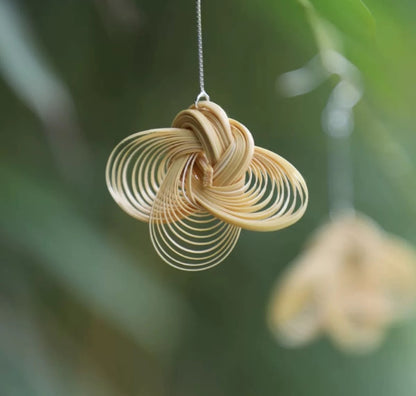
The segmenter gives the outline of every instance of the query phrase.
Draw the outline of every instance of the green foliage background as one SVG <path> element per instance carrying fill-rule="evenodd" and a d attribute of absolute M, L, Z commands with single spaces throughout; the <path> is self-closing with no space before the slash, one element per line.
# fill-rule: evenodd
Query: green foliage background
<path fill-rule="evenodd" d="M 279 347 L 266 327 L 265 309 L 273 283 L 300 251 L 309 234 L 327 218 L 326 139 L 321 129 L 320 116 L 336 80 L 331 79 L 309 95 L 288 99 L 279 95 L 275 81 L 280 74 L 302 66 L 317 53 L 321 43 L 316 40 L 317 19 L 331 23 L 337 34 L 326 38 L 342 43 L 343 53 L 364 73 L 365 95 L 356 110 L 356 127 L 352 141 L 357 207 L 389 230 L 415 243 L 416 153 L 415 127 L 416 117 L 416 1 L 367 0 L 365 5 L 359 0 L 203 0 L 206 87 L 212 99 L 251 130 L 257 145 L 270 148 L 291 161 L 304 175 L 310 190 L 310 205 L 304 218 L 291 228 L 275 233 L 244 233 L 228 261 L 204 273 L 182 273 L 163 264 L 151 247 L 147 226 L 128 217 L 115 205 L 105 187 L 104 172 L 106 160 L 115 143 L 132 132 L 169 125 L 176 113 L 191 104 L 198 92 L 194 1 L 136 0 L 131 2 L 138 17 L 134 29 L 125 29 L 107 8 L 111 1 L 21 1 L 14 3 L 30 31 L 36 45 L 70 93 L 74 106 L 73 111 L 82 139 L 76 146 L 70 127 L 67 135 L 58 133 L 67 121 L 57 108 L 50 130 L 17 94 L 4 71 L 0 80 L 1 117 L 0 174 L 1 185 L 0 206 L 1 263 L 0 270 L 0 395 L 93 395 L 188 396 L 357 395 L 413 396 L 416 391 L 416 321 L 391 331 L 382 347 L 372 355 L 350 356 L 340 353 L 325 339 L 297 351 Z M 21 75 L 30 77 L 33 69 L 22 62 Z M 18 51 L 12 34 L 5 43 Z M 0 1 L 0 15 L 7 3 Z M 9 56 L 0 50 L 0 59 Z"/>

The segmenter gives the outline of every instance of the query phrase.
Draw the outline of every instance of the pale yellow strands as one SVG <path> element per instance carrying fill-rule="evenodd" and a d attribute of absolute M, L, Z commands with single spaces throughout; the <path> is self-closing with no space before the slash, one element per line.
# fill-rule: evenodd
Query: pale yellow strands
<path fill-rule="evenodd" d="M 277 285 L 270 302 L 268 317 L 270 327 L 280 342 L 290 346 L 300 346 L 309 342 L 322 334 L 327 334 L 341 349 L 351 352 L 364 352 L 373 350 L 382 341 L 387 327 L 409 316 L 414 307 L 416 296 L 416 253 L 412 247 L 404 241 L 383 231 L 371 220 L 361 215 L 340 217 L 325 225 L 315 233 L 309 246 L 291 266 L 285 276 Z"/>
<path fill-rule="evenodd" d="M 110 155 L 106 170 L 106 180 L 109 191 L 120 207 L 132 217 L 149 223 L 151 239 L 156 250 L 162 259 L 174 267 L 185 270 L 202 270 L 215 266 L 226 258 L 235 246 L 242 228 L 257 231 L 274 231 L 291 225 L 301 218 L 306 209 L 308 198 L 307 186 L 301 174 L 287 161 L 273 152 L 255 146 L 251 133 L 240 123 L 229 118 L 220 106 L 208 101 L 204 101 L 179 113 L 174 120 L 171 128 L 149 130 L 131 135 L 118 144 Z"/>

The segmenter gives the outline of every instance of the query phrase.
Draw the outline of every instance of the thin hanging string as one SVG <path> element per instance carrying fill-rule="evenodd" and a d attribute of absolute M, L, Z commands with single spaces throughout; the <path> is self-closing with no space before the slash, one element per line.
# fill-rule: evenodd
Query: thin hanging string
<path fill-rule="evenodd" d="M 195 105 L 198 106 L 198 102 L 202 100 L 210 100 L 209 96 L 205 90 L 204 79 L 204 74 L 203 51 L 202 29 L 201 6 L 201 0 L 196 0 L 196 5 L 197 27 L 198 49 L 199 71 L 199 76 L 200 92 L 196 98 Z"/>
<path fill-rule="evenodd" d="M 350 68 L 352 71 L 345 75 L 340 75 L 341 79 L 331 94 L 326 107 L 323 112 L 322 117 L 322 121 L 323 127 L 328 137 L 328 196 L 330 217 L 347 212 L 354 212 L 354 192 L 353 165 L 351 155 L 351 137 L 354 127 L 354 108 L 362 96 L 362 88 L 359 74 L 357 69 L 351 64 Z"/>
<path fill-rule="evenodd" d="M 329 214 L 331 218 L 336 217 L 337 215 L 355 211 L 354 206 L 354 187 L 352 166 L 351 153 L 351 145 L 350 136 L 334 136 L 328 135 L 328 192 Z"/>
<path fill-rule="evenodd" d="M 338 75 L 339 81 L 332 92 L 322 115 L 322 125 L 328 137 L 328 195 L 330 218 L 346 212 L 354 212 L 354 184 L 353 165 L 351 153 L 351 136 L 354 129 L 354 108 L 363 96 L 363 85 L 360 70 L 350 62 L 340 53 L 332 51 L 326 54 L 326 59 L 330 67 L 327 71 Z"/>

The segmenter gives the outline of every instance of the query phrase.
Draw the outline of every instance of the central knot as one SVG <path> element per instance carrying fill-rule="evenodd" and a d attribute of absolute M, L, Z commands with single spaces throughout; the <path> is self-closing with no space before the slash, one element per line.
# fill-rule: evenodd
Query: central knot
<path fill-rule="evenodd" d="M 179 113 L 173 122 L 172 127 L 177 128 L 186 129 L 191 131 L 201 146 L 201 152 L 198 156 L 195 163 L 196 167 L 195 172 L 198 179 L 202 181 L 204 187 L 215 185 L 218 186 L 224 186 L 235 183 L 243 178 L 247 171 L 254 153 L 254 142 L 251 134 L 245 126 L 238 122 L 229 118 L 221 107 L 211 102 L 199 102 L 198 107 L 194 106 Z"/>

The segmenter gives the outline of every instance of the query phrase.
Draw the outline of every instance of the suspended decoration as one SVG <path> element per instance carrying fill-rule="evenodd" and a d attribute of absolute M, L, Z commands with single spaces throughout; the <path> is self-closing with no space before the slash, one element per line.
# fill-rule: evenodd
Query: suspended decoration
<path fill-rule="evenodd" d="M 148 130 L 131 135 L 118 144 L 110 155 L 106 170 L 107 186 L 113 198 L 124 211 L 136 219 L 149 223 L 150 236 L 155 249 L 163 260 L 174 267 L 185 270 L 202 270 L 215 266 L 226 258 L 235 246 L 242 228 L 255 231 L 275 231 L 291 225 L 301 218 L 306 209 L 308 198 L 307 186 L 302 176 L 288 161 L 271 151 L 255 146 L 251 133 L 244 125 L 228 117 L 221 107 L 210 101 L 204 87 L 200 1 L 197 1 L 200 84 L 201 91 L 194 104 L 177 115 L 170 128 Z"/>
<path fill-rule="evenodd" d="M 288 346 L 301 346 L 325 334 L 338 346 L 346 351 L 359 352 L 371 351 L 382 342 L 387 327 L 407 318 L 412 311 L 416 296 L 416 253 L 412 247 L 404 241 L 383 231 L 370 219 L 360 214 L 351 214 L 338 217 L 317 230 L 310 239 L 305 250 L 291 265 L 281 281 L 277 285 L 270 302 L 268 317 L 270 327 L 281 343 Z"/>
<path fill-rule="evenodd" d="M 413 310 L 416 300 L 416 251 L 404 241 L 383 231 L 369 218 L 356 212 L 353 203 L 353 180 L 350 153 L 350 138 L 354 125 L 353 109 L 361 98 L 363 91 L 362 79 L 358 68 L 343 56 L 340 48 L 328 45 L 332 41 L 324 39 L 326 20 L 317 38 L 320 53 L 303 68 L 282 75 L 278 83 L 287 96 L 301 95 L 312 90 L 332 75 L 336 75 L 338 81 L 322 114 L 322 126 L 328 137 L 328 184 L 330 220 L 313 234 L 306 248 L 290 266 L 283 278 L 278 282 L 270 300 L 268 312 L 268 322 L 271 330 L 279 342 L 287 346 L 301 346 L 325 334 L 342 350 L 352 352 L 369 352 L 380 344 L 388 327 L 408 317 Z M 331 29 L 328 33 L 333 42 L 341 42 L 334 36 L 335 30 Z"/>

